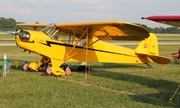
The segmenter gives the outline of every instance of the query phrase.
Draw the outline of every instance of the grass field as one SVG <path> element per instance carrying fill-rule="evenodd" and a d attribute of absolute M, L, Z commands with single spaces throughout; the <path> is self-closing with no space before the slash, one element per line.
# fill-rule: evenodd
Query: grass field
<path fill-rule="evenodd" d="M 164 65 L 153 63 L 149 63 L 154 67 L 150 69 L 147 65 L 141 64 L 126 64 L 104 63 L 91 63 L 91 70 L 90 75 L 86 72 L 77 72 L 74 63 L 69 63 L 71 68 L 73 71 L 72 75 L 61 77 L 49 76 L 45 73 L 37 72 L 23 72 L 21 64 L 18 68 L 12 68 L 7 78 L 3 79 L 0 79 L 0 107 L 3 108 L 69 108 L 132 108 L 180 108 L 180 90 L 177 92 L 172 101 L 168 101 L 173 95 L 175 91 L 179 85 L 180 71 L 179 64 L 175 64 L 171 57 L 171 53 L 177 51 L 180 45 L 159 45 L 160 55 L 165 56 L 170 58 L 172 62 L 169 64 Z M 9 62 L 11 60 L 32 61 L 36 61 L 40 60 L 40 57 L 34 54 L 30 54 L 15 46 L 0 46 L 0 68 L 2 65 L 3 56 L 6 52 Z M 125 45 L 130 48 L 134 48 L 137 46 L 131 45 Z M 2 74 L 2 68 L 1 71 Z"/>

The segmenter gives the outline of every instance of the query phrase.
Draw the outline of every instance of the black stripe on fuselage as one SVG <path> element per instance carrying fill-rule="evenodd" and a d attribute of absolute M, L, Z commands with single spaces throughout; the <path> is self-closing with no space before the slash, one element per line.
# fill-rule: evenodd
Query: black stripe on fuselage
<path fill-rule="evenodd" d="M 47 44 L 44 44 L 44 43 L 40 43 L 48 46 L 51 47 L 51 44 L 54 44 L 54 45 L 61 45 L 61 46 L 65 46 L 65 47 L 73 47 L 74 45 L 71 45 L 71 44 L 66 44 L 66 43 L 58 43 L 58 42 L 46 41 L 47 42 Z M 117 54 L 118 55 L 132 56 L 132 55 L 128 55 L 128 54 L 122 54 L 123 53 L 111 52 L 111 51 L 105 51 L 106 50 L 94 49 L 94 48 L 87 48 L 88 50 L 91 50 L 91 51 L 99 51 L 99 52 L 104 52 L 105 53 Z M 83 49 L 84 47 L 81 46 L 77 46 L 75 48 Z M 85 48 L 86 49 L 86 48 Z M 134 56 L 133 57 L 134 57 Z"/>

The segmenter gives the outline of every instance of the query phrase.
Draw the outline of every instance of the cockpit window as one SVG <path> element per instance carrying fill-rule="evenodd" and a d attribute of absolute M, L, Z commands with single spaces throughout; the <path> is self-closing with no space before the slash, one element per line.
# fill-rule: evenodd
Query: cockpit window
<path fill-rule="evenodd" d="M 51 24 L 41 30 L 41 32 L 45 33 L 46 35 L 51 36 L 56 30 L 56 28 L 55 24 Z"/>
<path fill-rule="evenodd" d="M 59 40 L 60 36 L 60 33 L 58 32 L 56 32 L 52 37 L 53 40 Z"/>

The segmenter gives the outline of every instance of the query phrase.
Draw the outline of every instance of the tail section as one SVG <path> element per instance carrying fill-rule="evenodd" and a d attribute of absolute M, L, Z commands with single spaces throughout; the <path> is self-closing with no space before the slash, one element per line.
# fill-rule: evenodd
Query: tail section
<path fill-rule="evenodd" d="M 170 63 L 170 59 L 166 57 L 159 56 L 158 40 L 157 39 L 156 35 L 155 35 L 152 33 L 150 33 L 150 36 L 146 39 L 142 41 L 141 42 L 137 47 L 135 50 L 136 55 L 141 58 L 142 57 L 146 57 L 157 63 L 162 64 L 166 64 Z"/>

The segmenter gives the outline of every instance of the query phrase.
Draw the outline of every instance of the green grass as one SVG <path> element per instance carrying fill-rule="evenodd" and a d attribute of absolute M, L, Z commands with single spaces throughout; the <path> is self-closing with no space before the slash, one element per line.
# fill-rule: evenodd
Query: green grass
<path fill-rule="evenodd" d="M 15 37 L 13 35 L 7 34 L 0 34 L 0 44 L 4 44 L 7 43 L 5 44 L 10 43 L 15 43 L 15 39 L 14 41 Z"/>
<path fill-rule="evenodd" d="M 0 41 L 2 43 L 15 43 L 15 39 L 9 39 L 11 40 L 3 39 L 1 40 Z"/>
<path fill-rule="evenodd" d="M 169 101 L 175 91 L 179 85 L 180 72 L 179 67 L 180 64 L 176 64 L 175 65 L 170 53 L 177 51 L 180 45 L 159 45 L 160 55 L 165 56 L 170 58 L 172 62 L 169 64 L 164 65 L 153 63 L 149 63 L 155 68 L 150 68 L 143 64 L 127 64 L 105 63 L 91 63 L 91 68 L 92 70 L 89 76 L 87 72 L 77 72 L 76 70 L 77 66 L 73 65 L 75 63 L 70 63 L 70 66 L 73 71 L 72 75 L 61 77 L 49 76 L 45 73 L 37 72 L 23 72 L 22 68 L 22 64 L 20 64 L 19 68 L 12 68 L 7 78 L 3 79 L 0 79 L 0 107 L 3 108 L 53 108 L 85 108 L 83 107 L 90 108 L 142 108 L 176 108 L 180 107 L 180 90 L 177 92 L 172 101 Z M 30 54 L 15 46 L 11 46 L 7 47 L 0 47 L 0 69 L 2 65 L 3 55 L 7 53 L 8 61 L 13 60 L 30 61 L 39 61 L 41 57 L 34 54 Z M 126 45 L 126 47 L 134 48 L 137 46 L 131 45 Z M 2 74 L 2 68 L 1 71 Z"/>
<path fill-rule="evenodd" d="M 14 35 L 8 34 L 0 34 L 0 39 L 3 38 L 14 38 Z"/>

